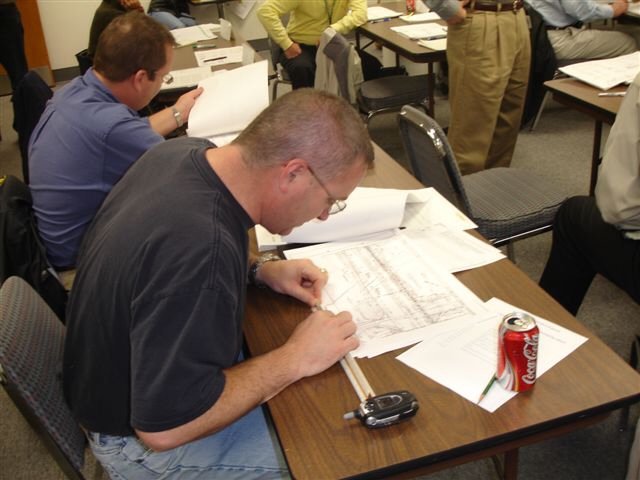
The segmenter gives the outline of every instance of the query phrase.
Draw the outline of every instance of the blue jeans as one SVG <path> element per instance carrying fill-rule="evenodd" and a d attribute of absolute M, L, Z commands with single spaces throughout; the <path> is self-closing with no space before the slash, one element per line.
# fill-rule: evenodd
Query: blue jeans
<path fill-rule="evenodd" d="M 262 409 L 258 407 L 225 429 L 209 436 L 165 452 L 156 452 L 147 448 L 136 436 L 120 437 L 91 432 L 87 434 L 92 451 L 112 480 L 161 479 L 199 480 L 210 479 L 275 479 L 290 478 L 285 466 L 277 442 L 272 440 Z"/>
<path fill-rule="evenodd" d="M 175 16 L 169 12 L 161 11 L 155 11 L 149 13 L 149 17 L 150 16 L 160 23 L 166 26 L 169 30 L 180 28 L 192 26 L 196 25 L 195 18 L 188 16 L 180 16 L 179 18 Z"/>

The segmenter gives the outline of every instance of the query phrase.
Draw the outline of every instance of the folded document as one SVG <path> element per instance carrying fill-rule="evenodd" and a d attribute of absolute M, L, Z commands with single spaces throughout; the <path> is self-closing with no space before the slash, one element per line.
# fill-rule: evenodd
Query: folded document
<path fill-rule="evenodd" d="M 218 146 L 225 145 L 234 139 L 269 103 L 267 72 L 267 60 L 229 70 L 217 71 L 211 76 L 200 82 L 198 86 L 203 87 L 204 91 L 197 100 L 189 115 L 189 127 L 187 131 L 188 136 L 207 138 Z"/>
<path fill-rule="evenodd" d="M 433 187 L 415 190 L 403 190 L 357 187 L 347 200 L 347 207 L 344 211 L 330 217 L 324 221 L 314 219 L 293 230 L 289 235 L 282 237 L 269 232 L 263 227 L 257 224 L 256 233 L 259 250 L 263 251 L 292 243 L 317 243 L 349 239 L 374 233 L 391 230 L 401 227 L 416 229 L 439 225 L 443 225 L 452 229 L 462 230 L 478 228 L 473 222 L 443 197 Z"/>

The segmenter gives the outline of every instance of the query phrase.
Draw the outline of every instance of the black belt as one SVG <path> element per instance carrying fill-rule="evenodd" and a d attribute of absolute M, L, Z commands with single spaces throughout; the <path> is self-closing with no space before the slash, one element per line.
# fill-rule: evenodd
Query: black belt
<path fill-rule="evenodd" d="M 464 7 L 471 11 L 490 11 L 494 12 L 511 11 L 516 12 L 523 8 L 523 0 L 515 0 L 511 2 L 507 3 L 491 2 L 476 2 L 472 1 Z"/>
<path fill-rule="evenodd" d="M 545 25 L 545 29 L 548 30 L 564 30 L 571 27 L 576 28 L 580 28 L 583 26 L 583 22 L 579 21 L 578 21 L 573 24 L 572 24 L 562 27 L 547 25 Z"/>

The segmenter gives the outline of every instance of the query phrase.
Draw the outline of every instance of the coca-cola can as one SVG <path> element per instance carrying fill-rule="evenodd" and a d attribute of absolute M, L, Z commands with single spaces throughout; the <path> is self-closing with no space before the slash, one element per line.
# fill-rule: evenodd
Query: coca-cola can
<path fill-rule="evenodd" d="M 539 330 L 533 317 L 523 312 L 514 312 L 504 316 L 499 328 L 498 343 L 498 354 L 497 379 L 504 389 L 519 392 L 528 390 L 534 387 L 536 378 L 537 361 L 539 340 Z"/>

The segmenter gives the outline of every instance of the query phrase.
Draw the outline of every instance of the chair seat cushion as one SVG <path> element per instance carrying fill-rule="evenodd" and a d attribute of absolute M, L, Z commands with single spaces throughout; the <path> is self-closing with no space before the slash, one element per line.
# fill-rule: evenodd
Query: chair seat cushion
<path fill-rule="evenodd" d="M 363 82 L 360 86 L 358 93 L 358 103 L 361 109 L 366 112 L 388 108 L 400 107 L 406 104 L 413 104 L 422 102 L 428 95 L 428 84 L 427 75 L 408 76 L 404 75 L 393 75 Z"/>
<path fill-rule="evenodd" d="M 551 225 L 558 209 L 568 196 L 547 180 L 530 172 L 511 168 L 494 168 L 463 176 L 462 180 L 471 206 L 473 219 L 478 224 L 480 233 L 489 239 L 498 239 L 505 238 L 548 225 Z"/>

